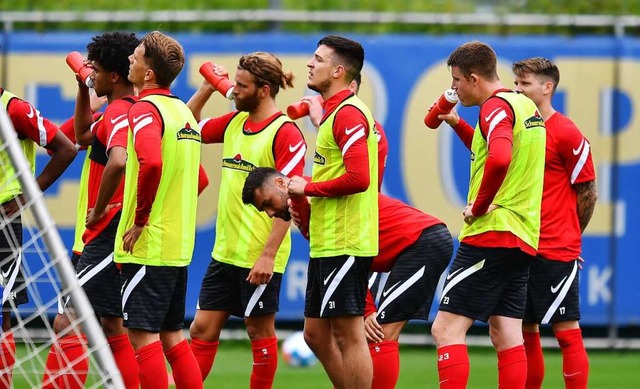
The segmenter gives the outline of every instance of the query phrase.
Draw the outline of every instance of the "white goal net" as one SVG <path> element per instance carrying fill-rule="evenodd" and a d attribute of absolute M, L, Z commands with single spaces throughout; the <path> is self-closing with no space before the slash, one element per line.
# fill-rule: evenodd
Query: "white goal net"
<path fill-rule="evenodd" d="M 44 387 L 51 388 L 82 387 L 82 380 L 86 380 L 84 388 L 109 387 L 122 388 L 123 384 L 109 347 L 87 298 L 77 280 L 71 262 L 32 173 L 4 107 L 0 103 L 0 190 L 18 180 L 22 187 L 23 196 L 17 200 L 18 212 L 9 212 L 0 205 L 0 290 L 2 294 L 4 325 L 0 340 L 0 388 L 42 388 L 46 362 L 50 352 L 64 346 L 59 340 L 65 336 L 76 335 L 76 339 L 86 339 L 82 359 L 88 361 L 87 367 L 78 374 L 76 361 L 65 360 L 63 352 L 57 356 L 61 371 L 67 375 L 47 378 Z M 58 311 L 58 300 L 59 296 L 70 296 L 75 312 L 70 326 L 57 335 L 52 328 L 53 319 Z M 25 304 L 16 296 L 24 295 L 25 290 L 29 301 Z"/>

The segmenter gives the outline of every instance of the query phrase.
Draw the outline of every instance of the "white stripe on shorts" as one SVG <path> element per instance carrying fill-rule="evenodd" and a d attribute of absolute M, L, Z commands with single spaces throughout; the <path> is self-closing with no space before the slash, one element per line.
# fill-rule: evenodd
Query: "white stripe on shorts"
<path fill-rule="evenodd" d="M 569 277 L 565 282 L 562 288 L 541 321 L 541 324 L 548 324 L 553 315 L 566 296 L 576 276 L 578 267 L 577 265 L 577 261 L 578 260 L 574 261 L 574 266 L 571 273 Z"/>
<path fill-rule="evenodd" d="M 249 317 L 253 309 L 260 298 L 264 292 L 268 284 L 260 284 L 254 291 L 250 299 L 244 314 L 245 317 Z"/>
<path fill-rule="evenodd" d="M 134 288 L 141 282 L 146 273 L 146 265 L 143 265 L 140 269 L 134 276 L 126 287 L 122 294 L 122 310 L 124 313 L 124 308 L 129 297 Z"/>
<path fill-rule="evenodd" d="M 399 287 L 389 295 L 389 296 L 378 309 L 378 313 L 382 311 L 392 302 L 414 284 L 424 275 L 425 271 L 425 266 L 424 266 L 408 279 Z"/>
<path fill-rule="evenodd" d="M 18 250 L 18 254 L 12 265 L 6 273 L 2 271 L 2 275 L 7 284 L 3 287 L 2 299 L 2 306 L 10 298 L 16 279 L 18 275 L 22 259 L 22 250 L 20 247 Z"/>
<path fill-rule="evenodd" d="M 325 308 L 330 299 L 340 283 L 350 268 L 354 265 L 355 261 L 354 256 L 349 256 L 334 278 L 331 282 L 327 290 L 323 299 L 320 313 L 320 317 L 322 317 Z"/>
<path fill-rule="evenodd" d="M 441 301 L 445 297 L 449 290 L 451 290 L 455 285 L 474 273 L 482 269 L 485 263 L 485 258 L 483 260 L 463 271 L 451 280 L 446 286 L 442 293 L 441 297 Z"/>

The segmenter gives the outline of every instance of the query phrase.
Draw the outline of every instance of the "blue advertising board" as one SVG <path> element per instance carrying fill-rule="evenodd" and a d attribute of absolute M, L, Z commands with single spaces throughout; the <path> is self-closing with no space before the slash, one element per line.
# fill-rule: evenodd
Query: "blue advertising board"
<path fill-rule="evenodd" d="M 554 101 L 555 108 L 571 117 L 591 142 L 596 169 L 599 198 L 594 216 L 584 235 L 583 250 L 584 268 L 580 273 L 582 322 L 587 325 L 631 325 L 640 323 L 640 290 L 635 283 L 635 276 L 640 273 L 640 262 L 634 246 L 640 234 L 640 226 L 633 221 L 640 220 L 640 128 L 640 71 L 640 45 L 638 40 L 603 37 L 559 37 L 555 36 L 513 37 L 481 36 L 498 53 L 499 74 L 505 86 L 512 85 L 513 77 L 510 70 L 512 62 L 532 56 L 543 56 L 554 60 L 560 68 L 561 80 Z M 446 66 L 447 56 L 460 44 L 479 37 L 447 36 L 351 35 L 365 46 L 366 59 L 360 95 L 386 130 L 389 141 L 389 153 L 383 191 L 442 219 L 456 236 L 463 223 L 461 213 L 465 202 L 468 178 L 469 152 L 445 123 L 437 130 L 426 129 L 422 120 L 429 106 L 450 84 L 451 79 Z M 84 32 L 52 34 L 6 33 L 1 40 L 6 89 L 33 102 L 45 116 L 59 123 L 72 116 L 75 99 L 75 79 L 63 60 L 69 51 L 83 51 L 93 35 Z M 295 88 L 280 91 L 276 101 L 281 108 L 312 92 L 305 88 L 308 62 L 321 35 L 310 35 L 265 33 L 240 35 L 209 34 L 175 35 L 185 48 L 186 66 L 172 87 L 174 94 L 187 101 L 203 80 L 197 70 L 203 61 L 222 63 L 233 74 L 240 55 L 255 51 L 269 51 L 279 56 L 286 70 L 293 70 Z M 216 145 L 203 145 L 202 161 L 210 179 L 210 185 L 203 194 L 198 209 L 198 228 L 188 290 L 187 318 L 193 317 L 200 283 L 210 259 L 215 233 L 215 220 L 221 164 L 221 147 Z M 302 319 L 309 244 L 294 230 L 292 254 L 282 283 L 280 319 Z M 82 158 L 78 158 L 61 179 L 47 191 L 46 198 L 66 245 L 71 248 L 75 218 L 75 205 Z M 234 109 L 233 103 L 215 94 L 203 111 L 203 117 L 218 116 Z M 308 119 L 299 119 L 299 124 L 312 151 L 315 146 L 315 131 Z M 476 123 L 478 109 L 458 107 L 461 116 L 470 123 Z M 306 170 L 310 172 L 312 153 L 308 152 Z M 48 156 L 40 154 L 38 165 L 43 166 Z"/>

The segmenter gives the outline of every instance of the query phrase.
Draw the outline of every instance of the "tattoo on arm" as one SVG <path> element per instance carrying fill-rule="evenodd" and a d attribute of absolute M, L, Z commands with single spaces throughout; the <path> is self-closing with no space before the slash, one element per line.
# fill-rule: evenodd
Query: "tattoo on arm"
<path fill-rule="evenodd" d="M 597 199 L 597 191 L 595 181 L 586 182 L 577 184 L 574 187 L 577 193 L 577 210 L 581 231 L 584 232 L 593 214 Z"/>

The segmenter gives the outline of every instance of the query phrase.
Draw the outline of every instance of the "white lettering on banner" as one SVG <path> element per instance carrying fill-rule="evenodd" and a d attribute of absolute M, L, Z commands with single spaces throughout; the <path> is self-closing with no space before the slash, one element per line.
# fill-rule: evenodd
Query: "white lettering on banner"
<path fill-rule="evenodd" d="M 612 269 L 608 266 L 601 269 L 600 267 L 594 265 L 589 267 L 588 276 L 588 303 L 590 306 L 594 306 L 600 303 L 609 304 L 612 298 L 612 294 L 608 283 L 612 276 Z"/>
<path fill-rule="evenodd" d="M 305 294 L 307 281 L 307 262 L 302 260 L 296 260 L 290 259 L 287 265 L 286 272 L 286 280 L 287 284 L 286 286 L 287 300 L 293 301 L 305 298 Z"/>

